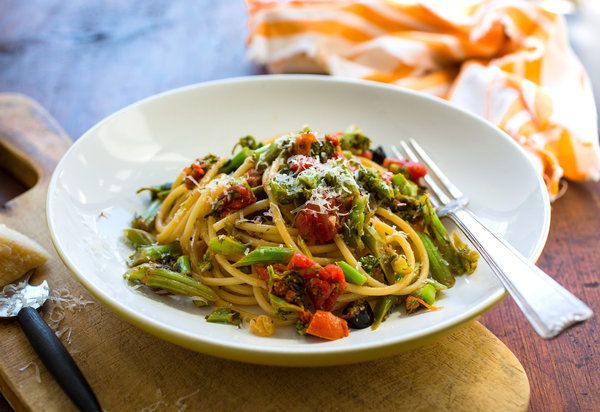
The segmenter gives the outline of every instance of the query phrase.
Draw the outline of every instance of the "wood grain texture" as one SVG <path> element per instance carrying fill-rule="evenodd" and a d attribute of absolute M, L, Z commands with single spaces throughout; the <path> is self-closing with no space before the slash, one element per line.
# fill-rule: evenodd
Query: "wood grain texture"
<path fill-rule="evenodd" d="M 520 363 L 505 345 L 479 323 L 471 322 L 448 335 L 419 349 L 390 358 L 351 366 L 307 369 L 275 368 L 231 362 L 191 352 L 150 336 L 118 319 L 96 302 L 77 313 L 70 313 L 57 330 L 71 328 L 70 336 L 65 333 L 62 338 L 107 411 L 138 410 L 156 405 L 161 409 L 180 409 L 184 404 L 194 409 L 231 410 L 243 406 L 249 410 L 333 410 L 382 409 L 487 411 L 494 408 L 510 411 L 525 411 L 529 400 L 529 383 Z M 37 272 L 36 279 L 47 279 L 52 287 L 67 287 L 73 295 L 92 300 L 86 291 L 72 278 L 53 250 L 47 229 L 40 222 L 45 216 L 44 200 L 50 172 L 70 142 L 40 106 L 19 95 L 0 94 L 0 143 L 3 155 L 9 161 L 16 154 L 38 171 L 38 180 L 31 190 L 11 201 L 0 213 L 0 221 L 34 238 L 52 252 L 52 258 Z M 0 323 L 0 388 L 16 410 L 73 410 L 72 405 L 32 351 L 16 322 L 6 320 Z M 51 321 L 54 305 L 51 301 L 41 309 L 45 318 Z M 34 368 L 19 370 L 32 361 L 39 367 L 41 382 L 36 381 Z"/>
<path fill-rule="evenodd" d="M 245 11 L 242 0 L 205 0 L 119 1 L 1 0 L 0 5 L 0 91 L 17 91 L 33 96 L 55 116 L 71 136 L 76 137 L 107 114 L 148 95 L 186 84 L 220 78 L 261 73 L 262 69 L 249 64 L 245 57 L 244 40 L 246 33 Z M 532 389 L 530 408 L 535 411 L 560 410 L 600 410 L 600 390 L 597 316 L 553 341 L 541 341 L 531 330 L 512 302 L 507 299 L 483 318 L 484 324 L 503 340 L 522 362 L 530 378 Z M 551 232 L 545 251 L 540 260 L 541 266 L 585 300 L 596 312 L 600 314 L 598 289 L 600 266 L 599 204 L 600 188 L 597 184 L 572 184 L 566 196 L 554 204 Z M 588 68 L 597 93 L 600 85 L 600 72 L 591 69 L 598 68 L 597 37 L 578 30 L 580 35 L 573 38 L 578 53 Z M 573 28 L 581 29 L 579 18 L 571 15 L 569 22 Z M 586 17 L 586 29 L 600 26 Z"/>

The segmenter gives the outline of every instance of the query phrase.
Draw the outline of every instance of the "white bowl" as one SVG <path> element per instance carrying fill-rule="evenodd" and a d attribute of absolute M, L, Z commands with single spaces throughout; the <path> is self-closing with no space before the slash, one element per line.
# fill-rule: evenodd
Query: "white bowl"
<path fill-rule="evenodd" d="M 54 243 L 63 260 L 83 285 L 98 299 L 127 321 L 162 338 L 197 351 L 241 361 L 279 365 L 325 365 L 357 362 L 388 355 L 416 346 L 477 316 L 489 309 L 504 296 L 504 290 L 484 262 L 473 275 L 459 277 L 455 285 L 437 302 L 444 310 L 407 316 L 395 313 L 377 330 L 352 331 L 348 338 L 330 342 L 298 336 L 291 328 L 279 329 L 274 337 L 266 338 L 254 336 L 247 329 L 204 322 L 204 311 L 181 301 L 149 294 L 131 288 L 122 278 L 130 252 L 121 239 L 122 228 L 127 227 L 135 211 L 142 210 L 145 198 L 134 193 L 139 187 L 173 180 L 181 168 L 198 156 L 211 152 L 227 154 L 240 136 L 251 134 L 261 138 L 296 130 L 307 124 L 315 131 L 341 131 L 351 124 L 358 124 L 374 142 L 388 148 L 403 138 L 414 137 L 470 199 L 469 207 L 490 228 L 530 259 L 538 258 L 546 239 L 550 218 L 549 202 L 544 183 L 521 148 L 506 135 L 482 119 L 455 108 L 441 100 L 391 86 L 370 82 L 344 80 L 328 76 L 297 76 L 259 76 L 204 83 L 167 92 L 136 103 L 103 120 L 82 136 L 63 157 L 51 180 L 47 203 L 48 222 Z"/>

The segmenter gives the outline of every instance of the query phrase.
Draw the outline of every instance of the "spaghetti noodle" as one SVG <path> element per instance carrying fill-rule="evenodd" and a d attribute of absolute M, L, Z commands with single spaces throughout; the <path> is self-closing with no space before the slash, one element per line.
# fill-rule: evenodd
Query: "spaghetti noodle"
<path fill-rule="evenodd" d="M 254 318 L 252 330 L 262 336 L 276 329 L 256 326 L 295 324 L 298 331 L 327 339 L 336 339 L 348 335 L 348 328 L 376 327 L 387 318 L 392 308 L 403 302 L 408 312 L 421 308 L 432 309 L 437 292 L 453 285 L 454 276 L 475 271 L 478 255 L 460 241 L 452 243 L 418 180 L 427 172 L 421 164 L 386 157 L 381 147 L 371 152 L 369 139 L 357 128 L 320 137 L 306 129 L 260 144 L 250 136 L 240 139 L 241 149 L 230 158 L 210 155 L 198 159 L 182 170 L 172 184 L 141 189 L 151 192 L 151 202 L 147 210 L 136 218 L 124 234 L 136 250 L 130 259 L 131 268 L 125 275 L 128 281 L 175 294 L 189 296 L 197 306 L 214 305 L 218 308 L 206 317 L 208 321 L 236 324 Z"/>

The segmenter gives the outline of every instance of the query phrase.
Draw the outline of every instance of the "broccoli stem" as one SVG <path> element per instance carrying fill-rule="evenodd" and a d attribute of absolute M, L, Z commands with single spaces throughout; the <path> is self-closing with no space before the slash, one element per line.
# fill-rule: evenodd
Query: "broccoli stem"
<path fill-rule="evenodd" d="M 214 253 L 223 255 L 229 257 L 235 257 L 239 258 L 244 252 L 247 248 L 247 246 L 230 236 L 220 235 L 220 236 L 210 239 L 209 246 L 210 250 Z"/>
<path fill-rule="evenodd" d="M 233 266 L 237 267 L 255 264 L 287 263 L 293 255 L 294 251 L 293 249 L 282 247 L 275 247 L 265 246 L 263 247 L 259 247 L 235 263 Z"/>
<path fill-rule="evenodd" d="M 358 285 L 363 285 L 367 282 L 367 277 L 362 273 L 353 267 L 345 261 L 340 261 L 336 264 L 343 270 L 345 278 L 347 282 Z"/>
<path fill-rule="evenodd" d="M 238 326 L 241 324 L 241 317 L 240 313 L 231 309 L 223 307 L 219 307 L 209 314 L 205 318 L 208 322 L 230 324 Z"/>
<path fill-rule="evenodd" d="M 376 329 L 388 318 L 390 313 L 393 308 L 398 302 L 398 297 L 393 295 L 388 295 L 380 298 L 377 302 L 375 309 L 375 320 L 371 327 L 372 331 Z"/>
<path fill-rule="evenodd" d="M 179 242 L 175 242 L 165 245 L 154 245 L 139 247 L 134 254 L 129 257 L 129 266 L 134 266 L 148 262 L 160 262 L 169 259 L 173 259 L 177 257 L 181 254 L 181 248 Z"/>
<path fill-rule="evenodd" d="M 245 159 L 253 154 L 253 151 L 247 147 L 244 147 L 230 159 L 227 162 L 221 169 L 220 172 L 223 173 L 228 174 L 236 170 L 245 160 Z"/>
<path fill-rule="evenodd" d="M 140 229 L 128 228 L 123 231 L 125 238 L 130 242 L 132 246 L 136 248 L 144 246 L 152 245 L 152 244 L 156 243 L 156 237 L 150 233 L 146 231 Z"/>
<path fill-rule="evenodd" d="M 168 269 L 157 265 L 145 263 L 128 270 L 124 275 L 127 280 L 133 282 L 138 282 L 150 287 L 163 289 L 178 295 L 191 296 L 197 296 L 212 302 L 216 301 L 216 296 L 212 290 L 194 278 Z"/>
<path fill-rule="evenodd" d="M 424 233 L 417 233 L 422 241 L 427 253 L 430 265 L 430 274 L 435 280 L 448 287 L 452 287 L 455 283 L 455 279 L 448 265 L 440 253 L 438 249 L 434 244 L 429 236 Z"/>

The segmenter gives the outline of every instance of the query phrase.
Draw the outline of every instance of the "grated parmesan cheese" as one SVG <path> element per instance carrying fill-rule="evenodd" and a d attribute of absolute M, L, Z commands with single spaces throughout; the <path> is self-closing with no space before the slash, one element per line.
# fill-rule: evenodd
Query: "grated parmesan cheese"
<path fill-rule="evenodd" d="M 200 389 L 198 389 L 187 395 L 181 397 L 176 400 L 174 405 L 177 409 L 178 412 L 182 412 L 186 410 L 187 410 L 188 405 L 186 403 L 187 400 L 192 397 L 196 395 L 200 392 Z"/>
<path fill-rule="evenodd" d="M 22 367 L 18 369 L 21 372 L 23 372 L 29 368 L 32 367 L 34 368 L 35 378 L 38 384 L 42 383 L 41 382 L 41 378 L 40 371 L 38 366 L 35 362 L 31 361 Z"/>
<path fill-rule="evenodd" d="M 157 401 L 150 405 L 141 409 L 140 412 L 152 412 L 156 411 L 162 406 L 168 406 L 164 399 L 164 395 L 162 393 L 161 389 L 157 389 L 156 393 Z"/>

